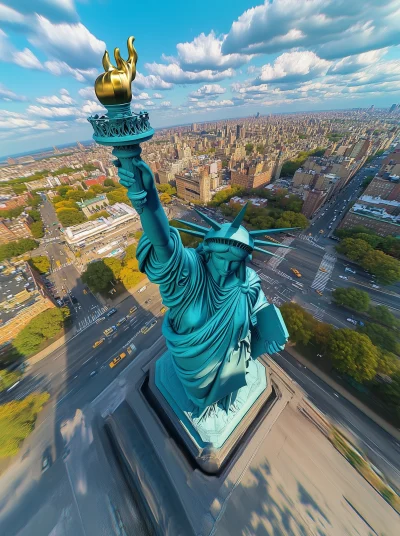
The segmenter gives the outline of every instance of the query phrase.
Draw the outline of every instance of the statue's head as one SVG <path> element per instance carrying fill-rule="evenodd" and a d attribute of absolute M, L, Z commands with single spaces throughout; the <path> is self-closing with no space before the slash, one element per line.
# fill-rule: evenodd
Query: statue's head
<path fill-rule="evenodd" d="M 214 272 L 215 271 L 222 277 L 227 277 L 233 274 L 236 274 L 238 278 L 244 281 L 245 277 L 245 262 L 249 256 L 249 251 L 233 241 L 213 241 L 212 239 L 203 242 L 202 249 L 207 264 L 211 264 Z"/>
<path fill-rule="evenodd" d="M 252 251 L 258 251 L 267 255 L 278 256 L 257 246 L 260 245 L 278 247 L 289 247 L 276 242 L 265 241 L 256 239 L 255 237 L 271 233 L 292 230 L 287 228 L 283 229 L 277 229 L 249 231 L 241 225 L 248 205 L 246 203 L 232 223 L 220 224 L 205 214 L 197 210 L 196 211 L 212 228 L 206 228 L 191 222 L 177 220 L 189 227 L 189 229 L 178 228 L 180 231 L 200 237 L 204 238 L 201 249 L 207 263 L 212 263 L 214 269 L 223 277 L 235 272 L 242 281 L 245 276 L 245 261 L 251 259 Z"/>

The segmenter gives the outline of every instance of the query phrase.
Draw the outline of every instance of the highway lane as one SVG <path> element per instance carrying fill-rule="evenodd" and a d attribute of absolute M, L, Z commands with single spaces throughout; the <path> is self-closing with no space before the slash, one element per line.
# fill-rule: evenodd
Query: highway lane
<path fill-rule="evenodd" d="M 338 423 L 342 425 L 358 438 L 361 447 L 373 463 L 383 471 L 393 482 L 396 486 L 400 488 L 400 444 L 390 435 L 328 385 L 299 363 L 288 353 L 288 352 L 284 351 L 271 357 L 303 388 L 309 397 L 321 411 Z"/>

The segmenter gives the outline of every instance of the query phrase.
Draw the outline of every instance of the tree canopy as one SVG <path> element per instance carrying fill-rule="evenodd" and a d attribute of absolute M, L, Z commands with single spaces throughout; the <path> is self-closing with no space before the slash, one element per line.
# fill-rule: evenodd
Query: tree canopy
<path fill-rule="evenodd" d="M 58 334 L 65 324 L 66 319 L 70 316 L 70 310 L 66 307 L 61 308 L 52 308 L 46 310 L 35 317 L 20 331 L 14 340 L 13 343 L 14 348 L 23 356 L 27 356 L 36 352 L 42 343 Z"/>
<path fill-rule="evenodd" d="M 7 243 L 7 244 L 0 245 L 0 261 L 14 257 L 35 249 L 38 247 L 38 242 L 32 239 L 20 239 L 22 240 Z"/>
<path fill-rule="evenodd" d="M 373 344 L 368 336 L 349 329 L 338 329 L 333 332 L 328 344 L 327 349 L 328 354 L 337 370 L 353 377 L 356 381 L 361 383 L 373 379 L 376 373 L 378 365 L 378 350 Z"/>
<path fill-rule="evenodd" d="M 110 284 L 111 281 L 115 280 L 113 272 L 109 266 L 107 266 L 103 260 L 93 262 L 88 265 L 86 271 L 82 274 L 81 278 L 84 283 L 88 285 L 90 289 L 94 292 L 98 292 L 105 291 Z"/>
<path fill-rule="evenodd" d="M 291 341 L 295 343 L 299 343 L 306 346 L 310 341 L 313 335 L 313 329 L 315 321 L 311 314 L 306 311 L 299 305 L 295 303 L 285 303 L 281 306 L 280 310 L 287 327 Z"/>
<path fill-rule="evenodd" d="M 33 430 L 37 416 L 49 398 L 49 394 L 45 392 L 43 393 L 33 393 L 21 400 L 16 400 L 0 405 L 0 458 L 6 458 L 14 455 L 18 452 L 22 442 Z"/>
<path fill-rule="evenodd" d="M 382 349 L 395 354 L 400 354 L 400 347 L 399 343 L 394 331 L 388 328 L 376 323 L 372 323 L 368 322 L 363 326 L 359 326 L 357 329 L 358 331 L 367 335 L 374 344 Z"/>
<path fill-rule="evenodd" d="M 49 258 L 45 256 L 34 256 L 29 260 L 29 264 L 36 270 L 41 274 L 43 274 L 49 272 L 51 265 Z"/>
<path fill-rule="evenodd" d="M 332 298 L 336 304 L 359 312 L 365 312 L 368 310 L 370 302 L 370 298 L 367 292 L 362 291 L 352 287 L 348 288 L 336 288 L 332 293 Z"/>

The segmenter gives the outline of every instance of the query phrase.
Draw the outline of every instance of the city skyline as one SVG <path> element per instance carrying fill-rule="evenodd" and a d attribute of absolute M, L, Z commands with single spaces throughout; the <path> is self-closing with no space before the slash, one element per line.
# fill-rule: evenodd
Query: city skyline
<path fill-rule="evenodd" d="M 278 0 L 267 2 L 241 0 L 218 6 L 208 0 L 184 10 L 176 3 L 137 6 L 134 11 L 128 2 L 121 2 L 121 9 L 116 10 L 109 1 L 79 3 L 54 0 L 50 7 L 46 1 L 35 0 L 28 6 L 22 1 L 6 0 L 0 12 L 3 24 L 0 36 L 0 60 L 4 62 L 3 76 L 0 80 L 0 99 L 2 103 L 2 118 L 0 122 L 0 155 L 14 154 L 91 138 L 87 116 L 103 111 L 93 92 L 93 83 L 101 68 L 101 57 L 106 47 L 112 55 L 113 46 L 119 46 L 124 57 L 126 53 L 126 37 L 135 34 L 139 59 L 132 106 L 135 111 L 145 108 L 151 113 L 152 123 L 157 128 L 259 114 L 305 112 L 374 106 L 389 107 L 396 102 L 400 74 L 399 35 L 397 29 L 400 15 L 399 0 L 383 3 L 374 1 L 346 3 L 327 0 L 304 1 Z"/>

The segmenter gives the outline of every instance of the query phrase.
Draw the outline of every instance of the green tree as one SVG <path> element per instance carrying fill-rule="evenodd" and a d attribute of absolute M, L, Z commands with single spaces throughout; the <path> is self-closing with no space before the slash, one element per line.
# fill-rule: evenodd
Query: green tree
<path fill-rule="evenodd" d="M 13 343 L 14 348 L 23 356 L 27 356 L 36 352 L 42 343 L 58 334 L 64 327 L 67 319 L 70 315 L 70 310 L 66 307 L 61 308 L 52 308 L 44 311 L 32 319 L 18 334 L 14 340 Z"/>
<path fill-rule="evenodd" d="M 90 216 L 89 216 L 88 220 L 91 221 L 95 220 L 101 217 L 107 218 L 110 216 L 108 212 L 104 210 L 102 210 L 100 211 L 95 213 Z"/>
<path fill-rule="evenodd" d="M 127 190 L 123 187 L 119 187 L 107 193 L 107 198 L 110 204 L 111 205 L 112 205 L 118 202 L 123 203 L 130 204 L 129 200 L 127 196 Z"/>
<path fill-rule="evenodd" d="M 371 340 L 374 344 L 382 349 L 392 353 L 399 354 L 400 352 L 400 346 L 397 337 L 393 331 L 381 325 L 376 323 L 372 323 L 368 322 L 363 326 L 359 326 L 357 329 L 358 331 L 367 335 Z"/>
<path fill-rule="evenodd" d="M 85 272 L 83 273 L 81 278 L 84 283 L 88 285 L 90 289 L 94 292 L 98 292 L 105 291 L 114 279 L 114 275 L 111 269 L 102 261 L 97 261 L 89 264 Z"/>
<path fill-rule="evenodd" d="M 241 195 L 245 192 L 243 188 L 236 186 L 232 186 L 234 187 L 227 188 L 218 192 L 213 196 L 212 201 L 208 204 L 211 206 L 218 206 L 229 201 L 232 197 Z"/>
<path fill-rule="evenodd" d="M 312 338 L 318 347 L 319 346 L 322 351 L 325 351 L 330 339 L 332 333 L 334 329 L 332 325 L 322 322 L 315 322 L 313 326 L 313 333 Z"/>
<path fill-rule="evenodd" d="M 252 143 L 247 143 L 245 146 L 245 150 L 247 155 L 250 155 L 252 152 L 254 148 L 254 144 Z"/>
<path fill-rule="evenodd" d="M 166 204 L 167 204 L 171 203 L 172 199 L 170 195 L 166 193 L 161 193 L 159 196 L 161 203 Z"/>
<path fill-rule="evenodd" d="M 265 148 L 263 144 L 257 144 L 256 149 L 257 152 L 261 154 L 263 153 Z"/>
<path fill-rule="evenodd" d="M 65 208 L 56 211 L 57 217 L 62 225 L 65 227 L 67 227 L 85 222 L 86 218 L 83 213 L 76 209 L 71 209 Z"/>
<path fill-rule="evenodd" d="M 337 370 L 350 376 L 360 383 L 370 380 L 375 376 L 378 364 L 378 350 L 373 344 L 368 336 L 349 329 L 337 329 L 332 332 L 327 348 L 328 355 Z"/>
<path fill-rule="evenodd" d="M 0 245 L 0 261 L 14 257 L 35 249 L 38 247 L 38 242 L 32 239 L 20 239 L 22 240 L 7 243 L 7 244 Z"/>
<path fill-rule="evenodd" d="M 379 242 L 378 248 L 382 250 L 385 253 L 399 260 L 400 258 L 400 239 L 392 236 L 388 236 L 383 238 L 382 238 L 380 244 Z"/>
<path fill-rule="evenodd" d="M 385 383 L 380 383 L 375 385 L 374 390 L 379 397 L 397 418 L 400 418 L 400 372 L 396 372 L 391 378 L 391 382 Z"/>
<path fill-rule="evenodd" d="M 350 259 L 357 262 L 362 262 L 364 258 L 368 255 L 373 252 L 373 248 L 369 244 L 363 240 L 356 239 L 350 238 L 344 238 L 336 248 L 338 252 L 344 254 Z"/>
<path fill-rule="evenodd" d="M 49 258 L 45 256 L 34 256 L 29 260 L 29 264 L 36 270 L 40 273 L 43 274 L 49 272 L 51 266 Z"/>
<path fill-rule="evenodd" d="M 146 277 L 138 269 L 138 263 L 136 259 L 132 258 L 127 260 L 120 272 L 120 281 L 124 284 L 125 288 L 131 288 L 137 284 Z"/>
<path fill-rule="evenodd" d="M 400 372 L 400 361 L 398 357 L 394 354 L 385 350 L 379 349 L 378 354 L 378 361 L 377 372 L 391 377 Z"/>
<path fill-rule="evenodd" d="M 364 256 L 361 263 L 362 267 L 376 276 L 378 281 L 379 282 L 385 285 L 390 285 L 400 281 L 400 262 L 392 257 L 378 250 L 375 250 Z"/>
<path fill-rule="evenodd" d="M 0 405 L 0 458 L 6 458 L 15 455 L 18 451 L 24 439 L 33 431 L 37 416 L 49 398 L 49 394 L 45 392 L 43 393 L 33 393 L 21 400 L 16 400 Z"/>
<path fill-rule="evenodd" d="M 108 178 L 108 179 L 105 180 L 103 184 L 106 187 L 110 187 L 114 188 L 118 186 L 117 185 L 113 180 Z"/>
<path fill-rule="evenodd" d="M 314 318 L 298 304 L 289 302 L 283 304 L 280 308 L 281 313 L 286 324 L 290 337 L 290 341 L 296 344 L 299 343 L 306 346 L 310 341 L 313 335 L 313 330 L 315 323 Z"/>
<path fill-rule="evenodd" d="M 0 210 L 0 218 L 4 218 L 9 219 L 16 218 L 24 211 L 24 207 L 15 207 L 15 208 L 4 210 Z"/>
<path fill-rule="evenodd" d="M 386 306 L 379 305 L 377 306 L 371 306 L 368 311 L 368 315 L 372 318 L 377 322 L 386 326 L 393 329 L 400 329 L 400 322 L 389 310 Z"/>
<path fill-rule="evenodd" d="M 122 268 L 122 264 L 120 260 L 116 258 L 112 257 L 107 258 L 103 259 L 104 264 L 112 271 L 114 280 L 118 279 Z"/>
<path fill-rule="evenodd" d="M 128 260 L 135 259 L 136 259 L 136 244 L 132 244 L 128 246 L 127 246 L 125 250 L 124 265 Z"/>
<path fill-rule="evenodd" d="M 365 312 L 369 309 L 370 299 L 368 293 L 351 287 L 352 288 L 336 288 L 332 293 L 332 297 L 334 301 L 337 305 L 341 306 L 360 312 Z"/>
<path fill-rule="evenodd" d="M 36 221 L 30 225 L 30 230 L 32 234 L 33 237 L 37 239 L 42 238 L 44 235 L 44 230 L 42 221 Z"/>
<path fill-rule="evenodd" d="M 41 221 L 41 215 L 39 210 L 35 209 L 34 209 L 27 212 L 28 216 L 30 216 L 33 220 L 35 222 Z"/>
<path fill-rule="evenodd" d="M 139 231 L 135 231 L 134 236 L 135 239 L 139 241 L 143 234 L 143 231 L 141 230 L 137 230 Z"/>
<path fill-rule="evenodd" d="M 170 195 L 168 196 L 176 195 L 177 191 L 171 184 L 157 184 L 156 187 L 159 193 L 164 193 Z"/>

